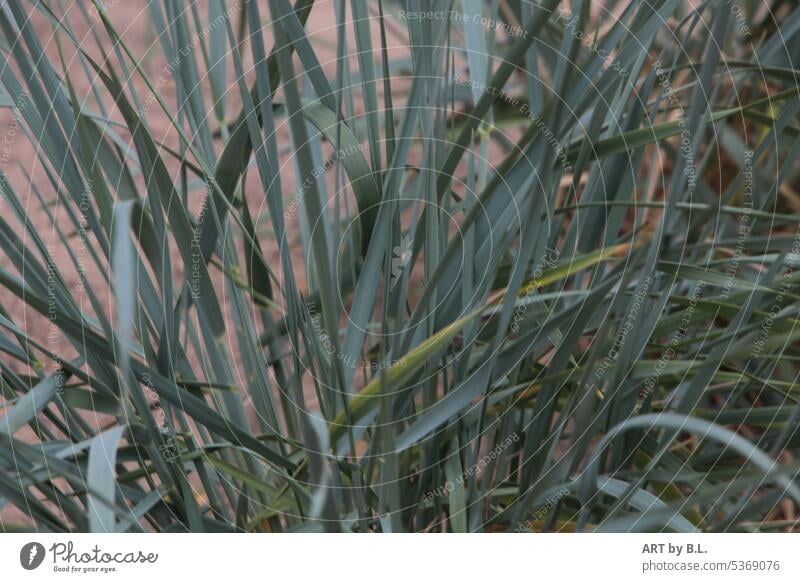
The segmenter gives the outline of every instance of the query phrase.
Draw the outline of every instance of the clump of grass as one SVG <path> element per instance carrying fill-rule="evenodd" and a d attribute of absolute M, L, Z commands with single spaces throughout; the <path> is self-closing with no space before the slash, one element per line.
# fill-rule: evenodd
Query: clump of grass
<path fill-rule="evenodd" d="M 0 422 L 0 510 L 5 531 L 707 531 L 796 529 L 798 436 L 798 178 L 800 90 L 795 62 L 800 44 L 800 9 L 786 2 L 705 2 L 695 9 L 680 0 L 391 2 L 287 0 L 148 3 L 132 20 L 119 4 L 9 1 L 0 12 L 0 105 L 13 116 L 5 135 L 0 223 L 0 380 L 4 409 Z"/>

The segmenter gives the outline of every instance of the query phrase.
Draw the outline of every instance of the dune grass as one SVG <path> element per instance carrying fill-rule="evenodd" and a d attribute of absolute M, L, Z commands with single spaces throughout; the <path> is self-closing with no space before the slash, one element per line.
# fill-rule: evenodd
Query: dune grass
<path fill-rule="evenodd" d="M 3 530 L 211 532 L 732 531 L 795 531 L 798 505 L 800 248 L 800 7 L 780 0 L 641 1 L 313 0 L 143 2 L 133 22 L 117 3 L 8 0 L 0 10 L 0 106 L 14 116 L 2 135 L 9 154 L 0 160 L 0 403 L 0 524 Z M 144 22 L 149 33 L 144 40 L 131 30 Z"/>

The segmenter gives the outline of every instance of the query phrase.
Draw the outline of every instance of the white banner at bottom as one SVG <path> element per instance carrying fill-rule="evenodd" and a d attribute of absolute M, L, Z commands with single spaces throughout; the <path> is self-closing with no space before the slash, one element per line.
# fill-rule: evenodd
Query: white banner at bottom
<path fill-rule="evenodd" d="M 800 580 L 800 538 L 794 534 L 379 534 L 373 535 L 345 534 L 0 534 L 0 568 L 4 580 L 19 582 L 43 580 L 94 580 L 121 581 L 164 580 L 168 576 L 204 580 L 234 580 L 237 575 L 259 575 L 259 579 L 324 580 L 330 582 L 376 579 L 383 581 L 472 580 L 557 577 L 571 581 L 584 574 L 599 580 L 743 580 Z"/>

